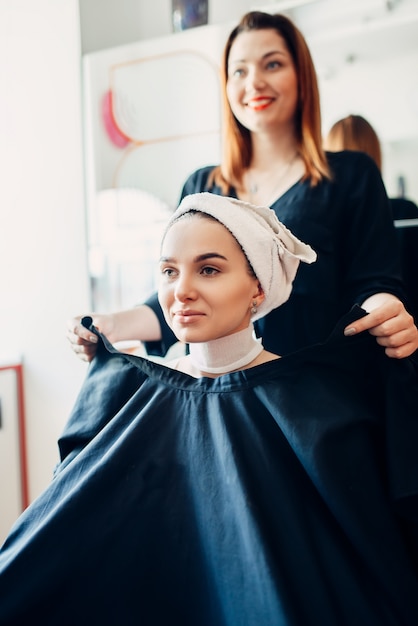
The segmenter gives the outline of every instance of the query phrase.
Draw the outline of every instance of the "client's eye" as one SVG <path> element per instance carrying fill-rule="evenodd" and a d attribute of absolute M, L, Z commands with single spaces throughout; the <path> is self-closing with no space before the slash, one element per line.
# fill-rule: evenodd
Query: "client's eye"
<path fill-rule="evenodd" d="M 216 274 L 219 273 L 219 270 L 213 267 L 209 266 L 206 266 L 201 269 L 201 273 L 204 275 L 206 275 L 211 276 Z"/>
<path fill-rule="evenodd" d="M 160 269 L 162 275 L 168 278 L 171 278 L 177 275 L 177 271 L 174 269 L 170 267 L 162 267 L 161 270 Z"/>

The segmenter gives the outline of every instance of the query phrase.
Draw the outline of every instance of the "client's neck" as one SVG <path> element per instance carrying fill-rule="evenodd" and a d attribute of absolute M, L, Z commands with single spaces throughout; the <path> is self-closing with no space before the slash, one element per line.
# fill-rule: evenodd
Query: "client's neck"
<path fill-rule="evenodd" d="M 190 353 L 189 358 L 194 368 L 202 374 L 223 374 L 243 369 L 255 360 L 263 350 L 262 342 L 254 337 L 254 328 L 252 322 L 246 329 L 224 337 L 203 343 L 194 343 L 190 344 Z"/>

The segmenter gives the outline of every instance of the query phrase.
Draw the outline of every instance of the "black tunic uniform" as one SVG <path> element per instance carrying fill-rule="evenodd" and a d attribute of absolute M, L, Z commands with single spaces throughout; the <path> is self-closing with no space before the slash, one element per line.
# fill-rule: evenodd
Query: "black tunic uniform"
<path fill-rule="evenodd" d="M 404 300 L 398 246 L 390 206 L 380 173 L 373 160 L 363 153 L 344 152 L 327 154 L 334 181 L 324 181 L 316 187 L 311 187 L 309 182 L 297 183 L 271 205 L 277 216 L 298 238 L 312 246 L 319 257 L 313 265 L 301 264 L 294 283 L 289 301 L 256 323 L 257 334 L 262 337 L 266 349 L 282 355 L 325 339 L 341 316 L 357 303 L 361 304 L 369 296 L 378 292 L 392 293 Z M 162 342 L 146 344 L 150 354 L 164 354 L 176 340 L 165 321 L 156 296 L 152 296 L 147 302 L 158 316 L 162 330 Z M 220 188 L 215 186 L 207 187 L 208 176 L 214 167 L 206 167 L 192 174 L 185 184 L 182 195 L 206 191 L 221 194 Z M 236 197 L 235 189 L 231 189 L 230 195 Z"/>
<path fill-rule="evenodd" d="M 396 226 L 396 230 L 399 242 L 402 273 L 407 298 L 405 303 L 408 310 L 414 317 L 416 325 L 418 322 L 418 208 L 416 204 L 410 200 L 405 198 L 391 198 L 390 203 Z M 411 224 L 408 220 L 412 220 Z"/>
<path fill-rule="evenodd" d="M 39 624 L 46 626 L 313 626 L 415 626 L 418 622 L 418 413 L 418 384 L 413 360 L 390 360 L 367 332 L 352 338 L 343 337 L 343 327 L 362 313 L 354 311 L 344 318 L 328 341 L 254 368 L 211 379 L 196 379 L 153 362 L 120 353 L 102 343 L 59 443 L 62 461 L 50 486 L 19 518 L 0 552 L 0 626 Z"/>

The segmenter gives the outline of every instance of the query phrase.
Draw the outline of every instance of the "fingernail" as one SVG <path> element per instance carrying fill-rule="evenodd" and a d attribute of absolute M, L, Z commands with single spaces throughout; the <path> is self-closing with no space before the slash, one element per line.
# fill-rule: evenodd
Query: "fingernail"
<path fill-rule="evenodd" d="M 353 327 L 349 327 L 344 330 L 344 335 L 347 336 L 351 336 L 355 334 L 356 334 L 356 329 Z"/>
<path fill-rule="evenodd" d="M 98 339 L 96 335 L 92 335 L 89 337 L 89 341 L 94 342 L 92 343 L 97 343 Z"/>

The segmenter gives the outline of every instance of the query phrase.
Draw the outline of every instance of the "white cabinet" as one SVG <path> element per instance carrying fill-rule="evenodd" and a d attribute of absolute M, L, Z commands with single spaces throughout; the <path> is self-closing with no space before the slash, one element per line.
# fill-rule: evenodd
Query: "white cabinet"
<path fill-rule="evenodd" d="M 0 544 L 2 543 L 13 523 L 22 511 L 28 504 L 28 491 L 26 457 L 25 421 L 24 408 L 23 379 L 23 366 L 17 359 L 0 359 Z"/>

